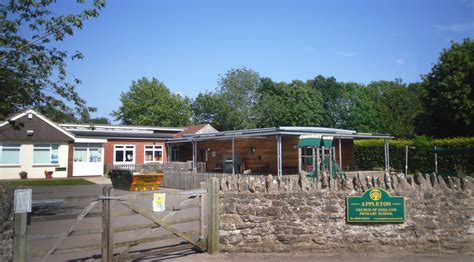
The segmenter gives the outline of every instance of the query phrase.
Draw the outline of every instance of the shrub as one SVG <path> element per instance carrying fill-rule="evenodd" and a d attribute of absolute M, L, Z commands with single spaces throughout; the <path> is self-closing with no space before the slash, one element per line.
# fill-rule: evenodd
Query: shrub
<path fill-rule="evenodd" d="M 421 172 L 426 173 L 435 171 L 435 155 L 434 148 L 437 147 L 438 161 L 438 173 L 451 173 L 457 171 L 465 172 L 466 174 L 470 174 L 474 173 L 474 137 L 463 137 L 443 139 L 432 139 L 423 136 L 419 136 L 412 140 L 389 140 L 390 152 L 390 166 L 400 171 L 405 171 L 405 146 L 414 147 L 414 149 L 409 149 L 409 156 L 408 161 L 409 173 Z M 384 168 L 384 139 L 375 139 L 373 140 L 354 140 L 355 160 L 360 170 L 370 170 Z"/>

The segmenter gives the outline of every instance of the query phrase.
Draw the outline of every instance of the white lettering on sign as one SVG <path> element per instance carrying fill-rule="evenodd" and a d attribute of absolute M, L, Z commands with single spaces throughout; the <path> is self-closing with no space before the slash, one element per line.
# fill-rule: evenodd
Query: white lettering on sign
<path fill-rule="evenodd" d="M 14 193 L 14 212 L 17 213 L 27 213 L 31 212 L 32 204 L 32 189 L 16 189 Z"/>

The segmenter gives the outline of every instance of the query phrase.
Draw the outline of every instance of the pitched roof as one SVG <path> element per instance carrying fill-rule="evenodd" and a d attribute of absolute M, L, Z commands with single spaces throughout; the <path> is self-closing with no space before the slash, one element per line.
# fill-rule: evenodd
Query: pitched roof
<path fill-rule="evenodd" d="M 72 139 L 76 139 L 75 138 L 74 134 L 68 131 L 57 124 L 43 115 L 37 112 L 32 109 L 28 109 L 24 111 L 17 114 L 13 115 L 6 120 L 4 122 L 0 123 L 0 127 L 2 127 L 8 124 L 12 121 L 15 121 L 28 114 L 31 114 L 37 117 L 45 122 L 62 133 L 68 137 Z"/>
<path fill-rule="evenodd" d="M 184 130 L 178 133 L 173 137 L 178 138 L 182 138 L 183 136 L 196 134 L 213 133 L 218 133 L 218 131 L 213 127 L 209 124 L 201 124 L 199 125 L 195 125 L 184 127 Z"/>

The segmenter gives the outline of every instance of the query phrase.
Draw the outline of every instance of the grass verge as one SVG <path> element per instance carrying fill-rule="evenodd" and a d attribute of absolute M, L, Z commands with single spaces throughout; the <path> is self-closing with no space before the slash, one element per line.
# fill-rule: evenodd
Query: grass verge
<path fill-rule="evenodd" d="M 84 179 L 26 179 L 22 180 L 6 180 L 7 183 L 14 187 L 25 186 L 25 187 L 30 186 L 52 186 L 73 185 L 92 185 L 96 183 L 94 183 Z"/>

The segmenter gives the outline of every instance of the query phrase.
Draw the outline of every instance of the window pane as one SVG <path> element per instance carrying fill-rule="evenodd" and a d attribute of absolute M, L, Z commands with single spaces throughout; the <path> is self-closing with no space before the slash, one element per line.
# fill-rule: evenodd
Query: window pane
<path fill-rule="evenodd" d="M 116 162 L 123 162 L 124 160 L 124 152 L 122 151 L 116 151 L 115 154 L 115 158 Z"/>
<path fill-rule="evenodd" d="M 50 164 L 50 150 L 48 149 L 36 148 L 36 146 L 35 146 L 33 154 L 33 164 Z"/>
<path fill-rule="evenodd" d="M 153 160 L 157 161 L 161 161 L 162 159 L 162 151 L 155 151 L 155 159 Z"/>
<path fill-rule="evenodd" d="M 51 151 L 51 162 L 52 164 L 56 164 L 59 163 L 59 159 L 58 150 L 59 145 L 55 144 L 51 145 L 52 150 Z"/>
<path fill-rule="evenodd" d="M 126 152 L 125 150 L 125 155 L 126 157 L 125 162 L 133 162 L 134 159 L 133 152 L 134 151 L 128 150 Z"/>
<path fill-rule="evenodd" d="M 90 148 L 89 153 L 89 162 L 100 162 L 101 160 L 101 149 Z"/>
<path fill-rule="evenodd" d="M 87 160 L 87 149 L 83 148 L 75 148 L 74 151 L 74 162 L 86 162 Z"/>
<path fill-rule="evenodd" d="M 0 161 L 1 164 L 20 164 L 20 149 L 10 148 L 3 148 Z"/>
<path fill-rule="evenodd" d="M 3 148 L 15 148 L 19 149 L 20 148 L 20 144 L 3 144 Z"/>
<path fill-rule="evenodd" d="M 145 161 L 146 161 L 148 162 L 153 161 L 153 151 L 145 151 Z"/>
<path fill-rule="evenodd" d="M 153 146 L 145 146 L 145 149 L 153 149 Z"/>

